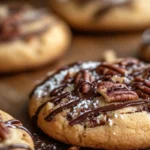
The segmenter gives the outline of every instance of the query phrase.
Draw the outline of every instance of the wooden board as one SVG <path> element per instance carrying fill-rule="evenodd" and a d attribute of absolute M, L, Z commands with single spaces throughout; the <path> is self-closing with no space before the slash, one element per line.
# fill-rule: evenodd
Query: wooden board
<path fill-rule="evenodd" d="M 137 54 L 137 50 L 140 44 L 141 38 L 141 33 L 114 34 L 99 34 L 95 35 L 74 33 L 72 44 L 67 53 L 60 60 L 53 63 L 54 64 L 48 65 L 46 66 L 33 71 L 18 73 L 17 74 L 3 75 L 0 76 L 0 109 L 4 110 L 23 122 L 23 123 L 27 128 L 31 129 L 31 125 L 28 116 L 27 110 L 28 104 L 28 100 L 29 102 L 28 96 L 30 92 L 33 88 L 35 84 L 39 82 L 39 80 L 43 79 L 46 74 L 64 65 L 66 65 L 73 62 L 81 60 L 85 61 L 88 60 L 100 60 L 102 57 L 103 52 L 108 49 L 114 49 L 119 57 L 134 56 L 138 55 Z M 41 150 L 45 150 L 45 149 L 49 150 L 66 149 L 65 145 L 58 142 L 49 138 L 47 138 L 49 145 L 49 147 L 42 148 Z M 40 142 L 39 145 L 41 144 Z"/>

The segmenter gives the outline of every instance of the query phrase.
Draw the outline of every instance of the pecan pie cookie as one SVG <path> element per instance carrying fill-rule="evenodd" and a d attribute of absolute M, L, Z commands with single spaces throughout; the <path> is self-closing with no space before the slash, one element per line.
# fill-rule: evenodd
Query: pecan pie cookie
<path fill-rule="evenodd" d="M 145 31 L 142 36 L 142 40 L 139 51 L 139 57 L 143 60 L 147 62 L 150 62 L 150 29 L 149 29 Z"/>
<path fill-rule="evenodd" d="M 70 25 L 76 29 L 85 30 L 90 30 L 115 31 L 137 30 L 143 29 L 149 26 L 150 26 L 150 1 L 148 0 L 49 0 L 51 6 L 55 12 L 56 12 L 67 21 Z"/>
<path fill-rule="evenodd" d="M 109 149 L 133 149 L 150 147 L 150 117 L 149 113 L 150 93 L 150 65 L 133 58 L 126 58 L 124 59 L 120 59 L 113 63 L 101 62 L 88 62 L 76 63 L 58 70 L 56 73 L 46 78 L 40 85 L 36 86 L 30 96 L 29 113 L 32 119 L 43 132 L 52 137 L 62 142 L 77 146 L 85 147 Z"/>
<path fill-rule="evenodd" d="M 1 5 L 0 8 L 0 72 L 7 72 L 25 70 L 40 66 L 53 61 L 59 57 L 64 54 L 70 43 L 70 31 L 67 25 L 62 21 L 51 13 L 44 9 L 38 9 L 32 8 L 27 5 L 7 4 L 9 5 Z"/>
<path fill-rule="evenodd" d="M 32 150 L 34 149 L 34 145 L 32 139 L 31 134 L 26 128 L 22 126 L 21 122 L 13 118 L 13 117 L 6 113 L 0 110 L 0 150 Z"/>

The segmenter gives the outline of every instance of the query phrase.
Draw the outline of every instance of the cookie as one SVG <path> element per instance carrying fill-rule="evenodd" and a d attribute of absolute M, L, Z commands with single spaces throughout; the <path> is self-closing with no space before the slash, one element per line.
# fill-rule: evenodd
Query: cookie
<path fill-rule="evenodd" d="M 143 33 L 141 43 L 139 49 L 139 57 L 143 60 L 147 62 L 150 62 L 150 29 L 147 30 L 143 32 L 145 33 Z"/>
<path fill-rule="evenodd" d="M 54 15 L 45 9 L 39 9 L 33 8 L 27 5 L 8 4 L 10 5 L 1 5 L 0 8 L 0 72 L 9 72 L 27 70 L 44 65 L 57 59 L 64 54 L 68 47 L 70 43 L 71 39 L 71 35 L 70 31 L 68 27 L 64 22 Z"/>
<path fill-rule="evenodd" d="M 79 30 L 94 31 L 125 31 L 140 30 L 146 28 L 150 26 L 150 8 L 149 10 L 150 1 L 148 0 L 49 0 L 50 6 L 57 13 L 63 18 L 74 28 Z"/>
<path fill-rule="evenodd" d="M 32 150 L 34 149 L 34 145 L 32 139 L 31 134 L 26 128 L 22 126 L 22 123 L 18 120 L 14 119 L 13 117 L 6 113 L 0 110 L 0 150 Z"/>
<path fill-rule="evenodd" d="M 85 147 L 107 149 L 118 149 L 122 150 L 144 148 L 150 147 L 150 117 L 149 113 L 150 95 L 150 83 L 149 79 L 150 75 L 150 65 L 133 58 L 126 58 L 122 59 L 118 59 L 115 63 L 101 62 L 79 62 L 63 68 L 45 79 L 42 83 L 36 86 L 30 95 L 29 112 L 30 116 L 40 129 L 49 136 L 62 142 L 76 146 Z"/>

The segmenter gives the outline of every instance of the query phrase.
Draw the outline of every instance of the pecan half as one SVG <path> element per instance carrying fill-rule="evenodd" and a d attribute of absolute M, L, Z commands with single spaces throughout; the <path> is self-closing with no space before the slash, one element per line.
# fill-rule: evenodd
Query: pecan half
<path fill-rule="evenodd" d="M 143 79 L 139 77 L 135 78 L 135 83 L 133 83 L 132 88 L 136 91 L 139 96 L 139 97 L 144 98 L 150 98 L 150 81 L 145 79 Z"/>
<path fill-rule="evenodd" d="M 145 79 L 150 79 L 150 67 L 149 67 L 145 69 L 142 75 L 142 78 Z"/>
<path fill-rule="evenodd" d="M 9 130 L 5 125 L 2 120 L 2 118 L 0 118 L 0 138 L 1 140 L 5 140 L 9 135 Z"/>
<path fill-rule="evenodd" d="M 91 83 L 95 81 L 95 79 L 91 74 L 91 73 L 86 70 L 85 70 L 83 71 L 82 71 L 78 73 L 77 74 L 75 77 L 74 83 L 77 85 L 79 84 L 83 84 L 83 86 L 81 87 L 81 91 L 84 95 L 85 94 L 89 92 L 91 87 L 89 83 Z"/>
<path fill-rule="evenodd" d="M 101 75 L 114 75 L 118 74 L 125 75 L 125 72 L 126 70 L 118 66 L 112 64 L 104 63 L 102 64 L 101 64 L 96 68 L 96 72 Z"/>
<path fill-rule="evenodd" d="M 126 58 L 120 61 L 118 64 L 122 66 L 129 66 L 132 65 L 130 66 L 135 65 L 139 63 L 139 60 L 134 58 L 129 58 L 131 57 L 127 58 Z"/>
<path fill-rule="evenodd" d="M 114 83 L 110 82 L 102 82 L 98 84 L 98 92 L 105 98 L 106 102 L 117 102 L 124 101 L 137 100 L 138 98 L 138 94 L 137 96 L 136 92 L 129 90 L 125 84 Z"/>

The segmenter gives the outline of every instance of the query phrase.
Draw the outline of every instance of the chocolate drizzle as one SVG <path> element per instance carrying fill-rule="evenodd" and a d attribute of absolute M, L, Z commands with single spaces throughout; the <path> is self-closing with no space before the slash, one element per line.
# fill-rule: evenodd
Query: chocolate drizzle
<path fill-rule="evenodd" d="M 6 127 L 11 128 L 17 128 L 25 131 L 26 132 L 32 137 L 32 136 L 28 129 L 23 126 L 22 126 L 20 121 L 15 119 L 11 119 L 13 120 L 9 120 L 4 122 Z"/>
<path fill-rule="evenodd" d="M 34 89 L 30 96 L 31 99 L 46 98 L 47 100 L 38 108 L 33 117 L 36 122 L 38 119 L 38 115 L 43 108 L 49 103 L 53 103 L 53 108 L 50 112 L 44 119 L 49 122 L 52 121 L 55 116 L 65 110 L 66 110 L 68 121 L 71 126 L 79 123 L 82 124 L 86 123 L 88 120 L 92 120 L 101 114 L 105 114 L 106 115 L 108 111 L 113 111 L 127 107 L 134 107 L 140 105 L 144 111 L 149 109 L 146 104 L 150 103 L 150 83 L 149 79 L 150 75 L 149 70 L 149 65 L 138 60 L 133 58 L 127 58 L 119 61 L 113 64 L 95 62 L 77 63 L 60 70 L 46 79 L 45 81 Z M 144 97 L 138 92 L 140 89 L 141 93 L 147 94 L 146 98 Z M 105 125 L 105 121 L 99 121 L 102 122 L 98 125 Z M 105 105 L 101 105 L 101 101 L 105 101 Z M 108 115 L 106 121 L 108 121 Z M 148 109 L 144 109 L 147 107 Z"/>
<path fill-rule="evenodd" d="M 9 128 L 11 128 L 15 129 L 15 128 L 23 130 L 26 132 L 32 137 L 31 133 L 24 127 L 22 125 L 20 121 L 15 119 L 10 120 L 3 122 L 1 118 L 0 121 L 1 119 L 0 124 L 1 127 L 3 124 L 3 128 L 0 128 L 0 135 L 0 139 L 4 140 L 8 138 L 9 138 L 9 133 L 10 135 Z M 3 146 L 1 147 L 0 145 L 0 150 L 11 150 L 16 149 L 31 150 L 31 149 L 28 145 L 20 144 L 11 144 L 9 145 Z M 5 136 L 1 136 L 2 135 L 7 135 Z M 1 134 L 2 131 L 3 134 Z"/>
<path fill-rule="evenodd" d="M 122 103 L 108 105 L 101 107 L 98 108 L 87 112 L 82 115 L 81 115 L 77 118 L 69 122 L 70 125 L 74 125 L 78 123 L 82 123 L 81 122 L 92 114 L 92 115 L 96 113 L 98 113 L 112 111 L 124 108 L 125 107 L 136 106 L 148 103 L 150 103 L 150 100 L 148 99 L 146 100 L 130 101 Z"/>
<path fill-rule="evenodd" d="M 60 107 L 57 109 L 51 112 L 45 119 L 47 121 L 51 121 L 54 117 L 55 115 L 64 110 L 68 108 L 70 108 L 78 104 L 81 100 L 82 99 L 78 99 L 76 100 L 75 100 L 61 107 Z"/>
<path fill-rule="evenodd" d="M 95 3 L 99 6 L 97 10 L 96 10 L 94 15 L 95 17 L 99 17 L 105 14 L 111 10 L 116 7 L 129 6 L 132 4 L 132 0 L 74 0 L 78 5 L 83 6 L 84 6 L 91 3 Z"/>
<path fill-rule="evenodd" d="M 8 13 L 4 18 L 0 18 L 0 41 L 2 42 L 7 41 L 11 41 L 17 39 L 28 39 L 34 36 L 40 35 L 41 34 L 45 32 L 49 29 L 50 24 L 47 20 L 47 23 L 38 29 L 31 31 L 26 31 L 24 32 L 22 28 L 26 28 L 25 27 L 27 24 L 27 29 L 29 28 L 28 25 L 32 24 L 37 21 L 42 20 L 43 18 L 48 16 L 48 12 L 44 9 L 39 9 L 39 10 L 28 7 L 30 6 L 22 5 L 8 5 L 6 9 L 7 9 Z"/>

